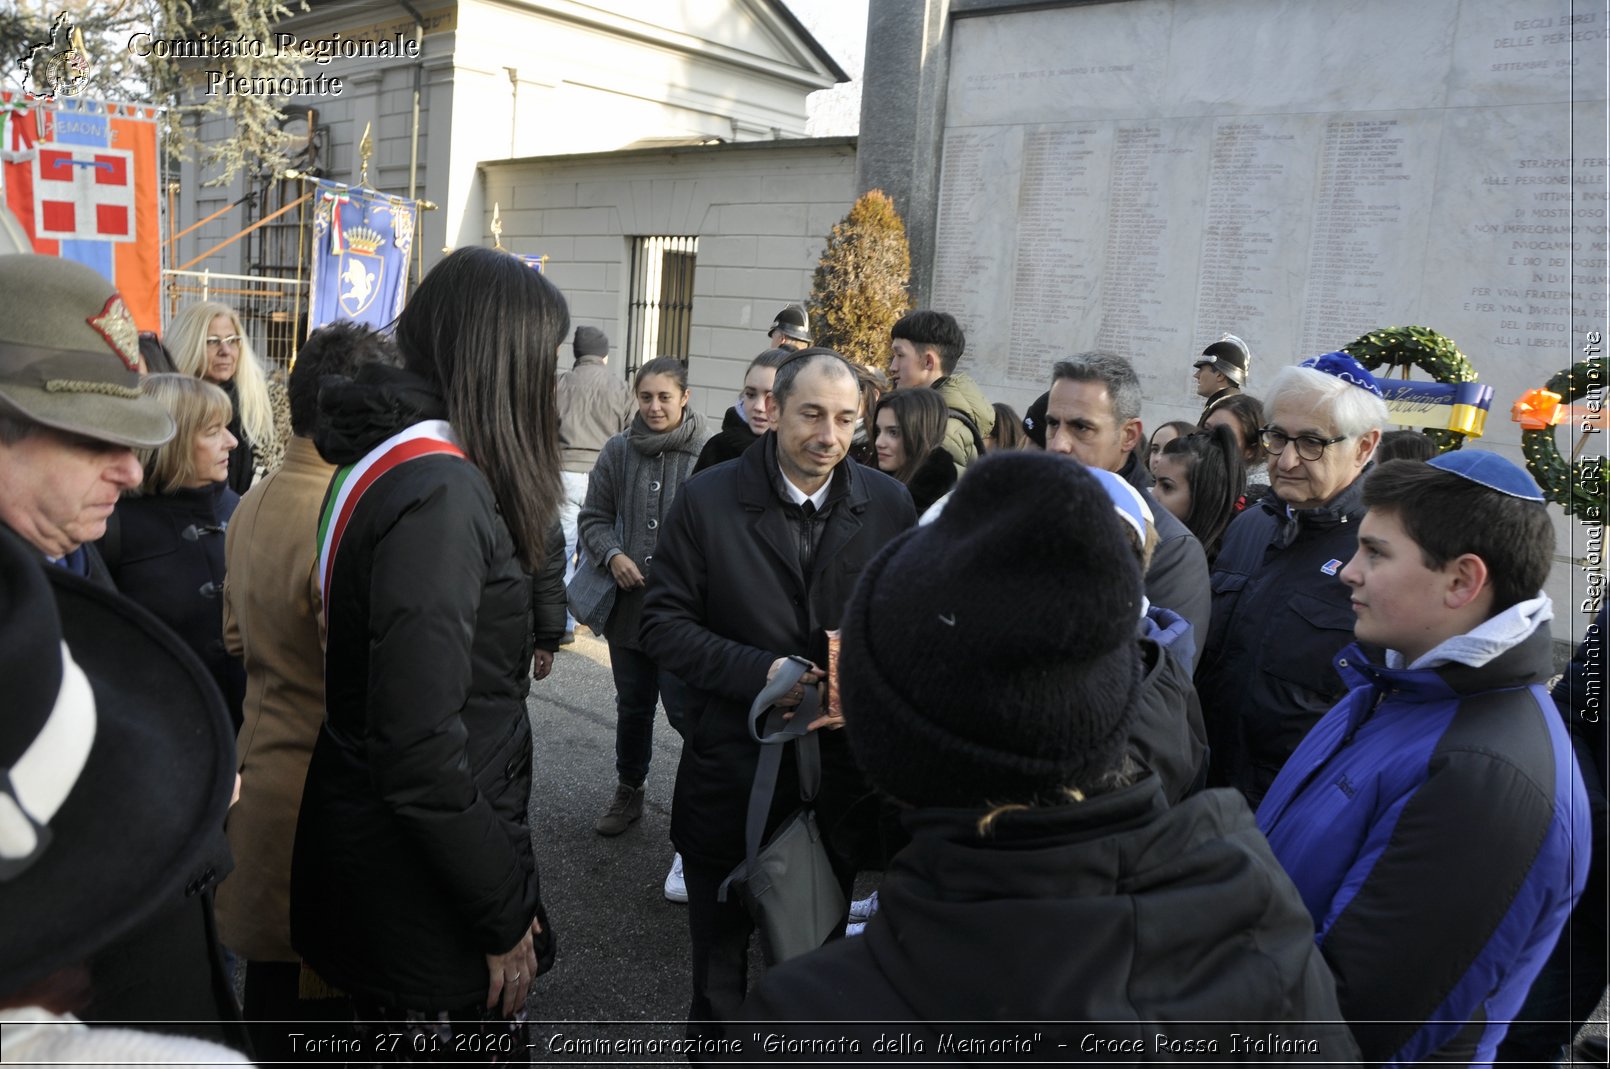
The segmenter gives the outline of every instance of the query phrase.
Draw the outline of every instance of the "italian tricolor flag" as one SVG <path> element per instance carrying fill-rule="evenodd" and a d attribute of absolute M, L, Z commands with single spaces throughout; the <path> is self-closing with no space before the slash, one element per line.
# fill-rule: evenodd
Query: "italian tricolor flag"
<path fill-rule="evenodd" d="M 343 533 L 364 492 L 385 474 L 410 460 L 429 455 L 444 454 L 465 458 L 465 454 L 446 420 L 428 420 L 413 425 L 383 441 L 356 463 L 338 469 L 333 477 L 321 514 L 318 531 L 319 547 L 318 566 L 324 618 L 327 627 L 333 564 Z"/>

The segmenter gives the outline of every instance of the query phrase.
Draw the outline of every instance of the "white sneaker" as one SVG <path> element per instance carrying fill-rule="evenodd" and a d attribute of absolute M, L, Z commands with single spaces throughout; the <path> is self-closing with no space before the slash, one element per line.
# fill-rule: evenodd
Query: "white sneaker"
<path fill-rule="evenodd" d="M 863 923 L 870 919 L 878 910 L 878 893 L 875 889 L 867 898 L 852 901 L 849 908 L 849 919 L 854 922 L 859 922 Z"/>
<path fill-rule="evenodd" d="M 684 875 L 682 855 L 678 852 L 674 856 L 671 868 L 665 879 L 663 887 L 664 896 L 669 902 L 686 904 L 689 900 Z"/>

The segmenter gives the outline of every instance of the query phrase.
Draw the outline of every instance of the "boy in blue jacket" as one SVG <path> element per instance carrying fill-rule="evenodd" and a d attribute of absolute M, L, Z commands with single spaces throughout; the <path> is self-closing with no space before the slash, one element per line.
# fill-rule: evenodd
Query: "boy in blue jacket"
<path fill-rule="evenodd" d="M 1335 976 L 1340 1004 L 1368 1064 L 1403 1065 L 1431 1059 L 1488 1064 L 1584 886 L 1591 841 L 1589 810 L 1571 742 L 1549 699 L 1551 602 L 1542 591 L 1555 540 L 1540 492 L 1526 472 L 1495 454 L 1466 450 L 1423 461 L 1388 461 L 1367 476 L 1358 551 L 1339 576 L 1351 588 L 1356 640 L 1334 662 L 1351 690 L 1305 737 L 1258 809 L 1258 822 L 1315 920 L 1317 941 Z M 1359 644 L 1385 649 L 1385 658 L 1371 659 Z"/>

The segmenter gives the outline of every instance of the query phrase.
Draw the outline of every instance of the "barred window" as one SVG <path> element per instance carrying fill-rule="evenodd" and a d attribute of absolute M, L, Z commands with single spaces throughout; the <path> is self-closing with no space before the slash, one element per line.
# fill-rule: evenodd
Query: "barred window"
<path fill-rule="evenodd" d="M 683 236 L 645 236 L 634 238 L 632 244 L 631 287 L 628 321 L 626 374 L 630 376 L 645 363 L 659 356 L 674 356 L 685 362 L 689 359 L 695 264 L 698 238 Z"/>

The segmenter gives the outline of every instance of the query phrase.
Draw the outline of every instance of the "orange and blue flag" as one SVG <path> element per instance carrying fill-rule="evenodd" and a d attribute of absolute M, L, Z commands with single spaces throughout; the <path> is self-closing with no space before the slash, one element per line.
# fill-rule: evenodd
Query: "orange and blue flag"
<path fill-rule="evenodd" d="M 159 225 L 158 114 L 156 108 L 73 97 L 46 99 L 0 90 L 0 193 L 37 253 L 64 257 L 94 268 L 118 288 L 141 330 L 161 330 L 161 237 Z"/>

